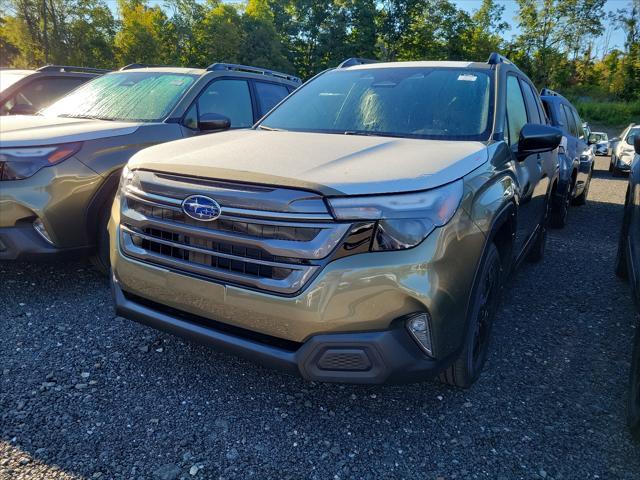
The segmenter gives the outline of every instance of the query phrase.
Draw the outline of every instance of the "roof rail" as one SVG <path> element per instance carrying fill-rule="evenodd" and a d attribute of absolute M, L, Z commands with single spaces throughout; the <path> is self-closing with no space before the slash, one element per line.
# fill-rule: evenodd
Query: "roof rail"
<path fill-rule="evenodd" d="M 131 63 L 120 68 L 119 71 L 123 71 L 133 69 L 149 68 L 160 67 L 167 67 L 167 65 L 153 64 L 135 63 Z"/>
<path fill-rule="evenodd" d="M 292 75 L 258 67 L 237 64 L 225 63 L 215 63 L 210 65 L 205 69 L 208 71 L 239 71 L 281 78 L 298 83 L 302 83 L 300 78 Z"/>
<path fill-rule="evenodd" d="M 541 88 L 540 95 L 543 96 L 562 96 L 557 92 L 548 88 L 543 88 L 542 90 Z"/>
<path fill-rule="evenodd" d="M 345 68 L 358 65 L 371 64 L 380 62 L 379 60 L 362 58 L 358 57 L 353 57 L 345 60 L 339 64 L 337 68 Z"/>
<path fill-rule="evenodd" d="M 512 62 L 504 56 L 496 52 L 492 52 L 489 57 L 487 61 L 488 64 L 492 65 L 496 65 L 502 63 L 510 64 L 513 65 L 513 62 Z"/>
<path fill-rule="evenodd" d="M 50 72 L 54 71 L 63 72 L 93 73 L 98 73 L 100 74 L 109 72 L 110 70 L 106 69 L 102 69 L 86 67 L 71 66 L 63 65 L 46 65 L 39 68 L 35 71 L 42 72 Z"/>

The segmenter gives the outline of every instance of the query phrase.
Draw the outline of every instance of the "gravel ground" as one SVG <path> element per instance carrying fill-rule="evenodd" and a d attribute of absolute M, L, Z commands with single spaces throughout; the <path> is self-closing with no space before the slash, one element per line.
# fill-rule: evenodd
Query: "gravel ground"
<path fill-rule="evenodd" d="M 640 447 L 633 444 L 624 424 L 624 403 L 636 316 L 627 287 L 612 272 L 626 180 L 612 178 L 605 171 L 608 159 L 600 159 L 588 206 L 572 208 L 568 228 L 551 234 L 544 263 L 526 266 L 510 279 L 495 333 L 493 349 L 484 374 L 474 388 L 466 392 L 430 382 L 405 386 L 345 386 L 310 383 L 114 317 L 107 283 L 84 264 L 0 264 L 0 318 L 3 333 L 0 339 L 0 478 L 103 478 L 162 479 L 191 478 L 321 479 L 398 478 L 445 479 L 487 478 L 494 479 L 640 479 Z"/>

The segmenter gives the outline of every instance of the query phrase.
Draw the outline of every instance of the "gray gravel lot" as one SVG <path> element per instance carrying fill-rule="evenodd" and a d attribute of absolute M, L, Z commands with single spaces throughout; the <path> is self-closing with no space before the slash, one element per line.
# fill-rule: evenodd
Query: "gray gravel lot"
<path fill-rule="evenodd" d="M 370 479 L 393 478 L 451 479 L 481 478 L 502 479 L 640 479 L 640 447 L 633 444 L 623 422 L 633 332 L 637 319 L 627 287 L 612 274 L 626 180 L 609 177 L 606 159 L 600 159 L 588 206 L 572 208 L 568 228 L 551 233 L 544 263 L 525 267 L 509 280 L 485 374 L 474 388 L 466 392 L 430 382 L 405 386 L 345 386 L 310 383 L 114 317 L 108 285 L 84 263 L 30 264 L 0 263 L 0 479 L 115 478 Z"/>

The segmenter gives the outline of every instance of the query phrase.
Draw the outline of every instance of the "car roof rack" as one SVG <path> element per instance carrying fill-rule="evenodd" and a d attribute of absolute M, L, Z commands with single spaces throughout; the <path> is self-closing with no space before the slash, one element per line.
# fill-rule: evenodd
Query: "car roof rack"
<path fill-rule="evenodd" d="M 51 72 L 55 71 L 62 72 L 92 73 L 100 73 L 100 74 L 109 72 L 111 70 L 105 69 L 101 69 L 88 67 L 84 67 L 61 65 L 46 65 L 35 70 L 41 72 Z"/>
<path fill-rule="evenodd" d="M 238 64 L 226 63 L 215 63 L 210 65 L 205 69 L 208 71 L 237 71 L 251 73 L 268 76 L 273 76 L 279 78 L 281 78 L 298 83 L 302 83 L 300 78 L 292 75 L 263 68 Z"/>
<path fill-rule="evenodd" d="M 379 60 L 371 59 L 357 57 L 353 57 L 345 60 L 339 64 L 337 68 L 345 68 L 358 65 L 372 64 L 381 62 Z"/>
<path fill-rule="evenodd" d="M 119 71 L 123 71 L 132 69 L 153 68 L 169 67 L 171 66 L 165 65 L 155 64 L 133 63 L 120 67 Z"/>
<path fill-rule="evenodd" d="M 548 88 L 542 88 L 540 92 L 540 95 L 543 96 L 555 96 L 562 97 L 562 95 L 555 91 Z"/>
<path fill-rule="evenodd" d="M 496 52 L 492 52 L 489 57 L 487 61 L 487 64 L 492 65 L 496 65 L 502 63 L 506 64 L 515 65 L 509 59 L 502 55 Z"/>

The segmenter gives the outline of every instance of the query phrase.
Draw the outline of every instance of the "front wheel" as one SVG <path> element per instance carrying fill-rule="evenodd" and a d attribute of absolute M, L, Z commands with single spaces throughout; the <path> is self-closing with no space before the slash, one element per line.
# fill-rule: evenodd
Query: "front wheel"
<path fill-rule="evenodd" d="M 440 374 L 439 379 L 444 383 L 463 388 L 469 388 L 480 376 L 487 358 L 492 329 L 499 302 L 502 285 L 502 263 L 496 246 L 492 243 L 488 247 L 474 287 L 470 304 L 470 315 L 467 333 L 461 354 L 450 367 Z"/>
<path fill-rule="evenodd" d="M 582 193 L 573 200 L 573 204 L 579 206 L 585 205 L 586 203 L 592 178 L 592 174 L 593 170 L 591 170 L 588 177 L 583 190 Z"/>
<path fill-rule="evenodd" d="M 100 274 L 107 276 L 110 269 L 108 223 L 110 216 L 110 208 L 105 208 L 100 214 L 98 221 L 98 226 L 96 240 L 97 238 L 97 247 L 94 255 L 90 259 L 93 266 Z"/>

